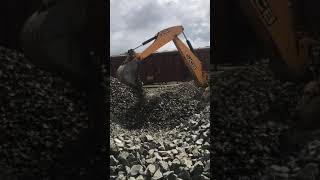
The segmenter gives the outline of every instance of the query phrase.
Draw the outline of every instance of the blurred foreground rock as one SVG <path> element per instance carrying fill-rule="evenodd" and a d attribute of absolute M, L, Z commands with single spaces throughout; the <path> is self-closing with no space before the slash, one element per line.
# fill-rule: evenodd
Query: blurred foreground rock
<path fill-rule="evenodd" d="M 289 149 L 292 153 L 285 153 L 280 150 L 279 136 L 288 129 L 288 124 L 292 124 L 295 114 L 295 109 L 298 102 L 302 95 L 304 84 L 288 82 L 282 82 L 274 78 L 268 66 L 267 62 L 258 62 L 252 65 L 235 69 L 230 69 L 220 73 L 213 74 L 211 81 L 211 96 L 212 138 L 215 140 L 211 143 L 213 149 L 211 153 L 213 172 L 212 176 L 218 179 L 291 179 L 299 176 L 296 174 L 307 174 L 300 171 L 309 163 L 314 163 L 319 164 L 319 147 L 314 145 L 311 153 L 308 147 L 315 141 L 309 142 L 298 151 L 293 151 L 296 149 Z"/>
<path fill-rule="evenodd" d="M 70 86 L 70 84 L 53 74 L 47 73 L 28 63 L 23 54 L 1 47 L 0 48 L 0 117 L 1 115 L 0 128 L 1 134 L 0 161 L 7 166 L 7 172 L 12 172 L 16 178 L 23 179 L 40 179 L 53 178 L 54 169 L 60 169 L 58 173 L 61 174 L 61 178 L 70 179 L 93 178 L 99 175 L 92 167 L 74 168 L 67 168 L 55 160 L 60 154 L 65 143 L 76 138 L 80 131 L 87 127 L 87 106 L 84 98 L 84 94 Z M 96 175 L 91 175 L 93 171 Z"/>

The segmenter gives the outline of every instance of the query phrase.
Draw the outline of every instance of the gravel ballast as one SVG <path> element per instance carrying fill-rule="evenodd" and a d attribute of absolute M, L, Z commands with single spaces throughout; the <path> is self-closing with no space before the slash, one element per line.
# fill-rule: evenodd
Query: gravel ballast
<path fill-rule="evenodd" d="M 209 173 L 209 103 L 201 103 L 198 88 L 194 86 L 192 82 L 187 82 L 175 87 L 159 88 L 147 94 L 154 96 L 140 107 L 135 103 L 137 99 L 131 89 L 111 77 L 110 81 L 111 109 L 111 148 L 110 165 L 111 178 L 119 178 L 123 177 L 141 179 L 148 177 L 155 179 L 167 178 L 171 179 L 176 177 L 182 179 L 191 177 L 210 178 Z M 87 107 L 83 93 L 73 88 L 70 84 L 54 74 L 48 73 L 28 63 L 23 54 L 0 47 L 1 65 L 0 78 L 1 128 L 2 133 L 1 156 L 1 166 L 3 179 L 7 178 L 34 179 L 53 179 L 52 172 L 53 165 L 60 167 L 61 179 L 94 179 L 101 173 L 105 173 L 105 168 L 97 173 L 96 167 L 74 168 L 67 168 L 55 161 L 65 144 L 76 137 L 80 131 L 87 127 Z M 127 121 L 127 116 L 131 116 L 131 121 Z"/>
<path fill-rule="evenodd" d="M 201 99 L 201 90 L 191 82 L 183 82 L 176 85 L 144 89 L 149 98 L 144 104 L 137 104 L 138 100 L 135 94 L 131 89 L 112 77 L 105 83 L 110 83 L 110 154 L 109 158 L 110 164 L 110 179 L 227 179 L 319 179 L 320 143 L 316 140 L 310 141 L 297 151 L 283 152 L 280 148 L 280 135 L 287 130 L 295 111 L 296 106 L 302 95 L 304 84 L 288 82 L 282 82 L 275 79 L 264 61 L 252 65 L 212 75 L 210 87 L 211 94 L 209 103 Z M 4 48 L 0 46 L 0 129 L 1 133 L 0 158 L 0 179 L 53 179 L 52 173 L 53 165 L 61 168 L 61 179 L 99 179 L 100 173 L 105 173 L 106 167 L 98 171 L 96 167 L 70 168 L 65 167 L 55 160 L 67 142 L 77 137 L 80 131 L 87 127 L 87 107 L 84 94 L 54 74 L 48 73 L 28 63 L 23 54 Z"/>
<path fill-rule="evenodd" d="M 111 179 L 210 179 L 210 124 L 209 120 L 210 110 L 209 102 L 203 102 L 199 96 L 200 90 L 193 82 L 186 82 L 170 87 L 161 87 L 151 90 L 145 89 L 148 100 L 143 104 L 137 104 L 138 100 L 133 92 L 126 86 L 122 84 L 115 78 L 111 78 L 111 112 L 113 116 L 111 123 L 111 140 L 110 138 L 111 150 L 110 161 L 112 162 L 110 168 Z"/>

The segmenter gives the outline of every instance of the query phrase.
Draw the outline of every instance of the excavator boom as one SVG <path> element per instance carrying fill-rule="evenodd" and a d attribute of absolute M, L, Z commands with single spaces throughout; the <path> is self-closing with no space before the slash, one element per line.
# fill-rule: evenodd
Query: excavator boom
<path fill-rule="evenodd" d="M 182 30 L 184 30 L 182 26 L 175 26 L 163 30 L 158 33 L 157 33 L 155 41 L 140 54 L 138 55 L 138 59 L 141 60 L 143 60 L 151 54 L 166 44 L 171 41 L 176 37 L 184 31 Z M 148 40 L 142 43 L 143 45 L 149 42 L 148 41 Z M 152 39 L 151 37 L 150 41 Z"/>
<path fill-rule="evenodd" d="M 182 26 L 174 26 L 163 30 L 159 32 L 153 37 L 146 41 L 141 44 L 144 45 L 154 40 L 154 42 L 141 53 L 135 53 L 132 49 L 128 51 L 128 56 L 122 65 L 118 68 L 117 73 L 118 79 L 125 84 L 135 88 L 141 88 L 141 84 L 138 80 L 138 72 L 137 74 L 139 62 L 143 61 L 146 58 L 152 53 L 159 49 L 164 45 L 171 41 L 173 41 L 179 52 L 182 56 L 184 62 L 195 79 L 197 85 L 202 87 L 206 87 L 208 82 L 208 76 L 202 69 L 202 63 L 194 54 L 178 37 L 184 30 Z"/>

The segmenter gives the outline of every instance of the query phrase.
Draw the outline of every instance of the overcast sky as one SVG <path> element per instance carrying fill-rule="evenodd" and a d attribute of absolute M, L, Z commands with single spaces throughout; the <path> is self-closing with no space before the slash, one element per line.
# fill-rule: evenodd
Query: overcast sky
<path fill-rule="evenodd" d="M 110 23 L 110 35 L 111 55 L 117 55 L 125 52 L 129 49 L 133 48 L 139 45 L 144 41 L 152 37 L 161 30 L 172 26 L 181 25 L 184 27 L 184 31 L 186 35 L 191 42 L 194 48 L 210 46 L 210 0 L 132 0 L 134 1 L 126 0 L 111 0 Z M 170 42 L 157 51 L 174 50 L 175 48 L 173 42 Z M 136 50 L 136 52 L 140 52 L 151 44 L 150 43 Z M 182 34 L 178 37 L 184 42 L 186 42 Z"/>

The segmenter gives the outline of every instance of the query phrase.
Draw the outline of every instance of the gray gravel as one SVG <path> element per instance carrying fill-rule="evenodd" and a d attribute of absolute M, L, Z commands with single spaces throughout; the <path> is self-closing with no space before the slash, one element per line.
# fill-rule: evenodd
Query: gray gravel
<path fill-rule="evenodd" d="M 241 69 L 227 71 L 212 77 L 211 90 L 211 105 L 201 100 L 198 89 L 190 82 L 183 83 L 177 86 L 160 88 L 146 91 L 153 98 L 142 105 L 138 105 L 135 93 L 112 77 L 110 81 L 111 108 L 110 169 L 111 179 L 240 179 L 308 179 L 319 179 L 320 145 L 319 141 L 310 141 L 298 151 L 290 153 L 280 152 L 279 135 L 288 128 L 287 124 L 291 122 L 295 107 L 301 95 L 303 84 L 276 81 L 265 63 L 259 63 Z M 87 127 L 87 108 L 83 99 L 84 95 L 73 88 L 59 77 L 41 70 L 28 63 L 22 54 L 0 47 L 0 129 L 1 133 L 0 160 L 0 179 L 52 179 L 52 165 L 60 166 L 64 179 L 93 179 L 98 175 L 96 171 L 92 172 L 93 167 L 77 168 L 65 168 L 54 160 L 59 154 L 66 142 L 75 138 L 81 130 Z M 213 168 L 210 176 L 210 161 Z M 210 110 L 212 119 L 209 123 Z M 208 130 L 211 124 L 212 132 Z M 210 151 L 210 138 L 212 147 Z M 106 173 L 104 168 L 101 172 Z"/>
<path fill-rule="evenodd" d="M 182 83 L 177 86 L 171 87 L 164 87 L 152 90 L 146 90 L 147 95 L 154 97 L 141 106 L 135 104 L 137 99 L 134 99 L 134 93 L 115 79 L 111 78 L 111 111 L 114 116 L 111 123 L 111 136 L 110 140 L 111 148 L 110 160 L 113 162 L 110 168 L 111 179 L 196 179 L 210 179 L 210 154 L 209 150 L 210 134 L 210 123 L 209 121 L 210 109 L 209 103 L 205 103 L 201 101 L 198 95 L 200 91 L 192 82 Z"/>
<path fill-rule="evenodd" d="M 202 108 L 203 110 L 203 105 L 199 98 L 200 91 L 191 81 L 174 87 L 159 88 L 158 90 L 146 94 L 152 97 L 143 104 L 142 105 L 138 103 L 138 99 L 135 93 L 129 88 L 111 76 L 110 84 L 111 98 L 110 111 L 118 124 L 125 128 L 137 129 L 138 128 L 152 128 L 156 129 L 161 128 L 170 128 L 174 127 L 180 123 L 185 121 L 186 118 L 194 114 Z"/>

